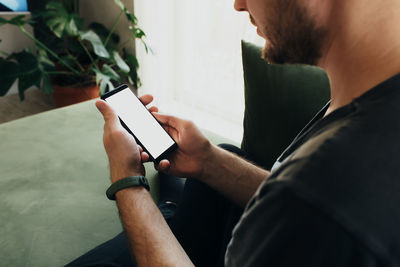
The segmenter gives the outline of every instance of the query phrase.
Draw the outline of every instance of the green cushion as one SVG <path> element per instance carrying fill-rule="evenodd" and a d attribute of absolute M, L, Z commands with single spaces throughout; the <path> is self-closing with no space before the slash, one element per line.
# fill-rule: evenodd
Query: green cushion
<path fill-rule="evenodd" d="M 277 158 L 290 143 L 297 134 L 328 101 L 330 96 L 329 81 L 325 72 L 320 68 L 302 65 L 274 65 L 266 63 L 261 57 L 261 47 L 242 41 L 242 51 L 245 87 L 245 100 L 244 133 L 241 147 L 250 154 L 255 162 L 265 168 L 270 169 Z"/>

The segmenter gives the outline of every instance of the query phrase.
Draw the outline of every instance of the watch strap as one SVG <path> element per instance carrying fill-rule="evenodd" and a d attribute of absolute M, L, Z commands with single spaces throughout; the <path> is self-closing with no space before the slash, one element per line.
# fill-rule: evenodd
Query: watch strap
<path fill-rule="evenodd" d="M 130 187 L 141 186 L 145 187 L 148 191 L 150 191 L 150 187 L 147 179 L 143 176 L 130 176 L 132 177 L 128 177 L 121 179 L 114 183 L 107 189 L 106 194 L 107 198 L 111 200 L 116 200 L 115 196 L 117 192 L 123 189 Z"/>

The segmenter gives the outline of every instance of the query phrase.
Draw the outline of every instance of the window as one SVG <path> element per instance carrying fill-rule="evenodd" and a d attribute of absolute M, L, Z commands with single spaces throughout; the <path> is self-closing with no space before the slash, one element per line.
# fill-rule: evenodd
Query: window
<path fill-rule="evenodd" d="M 141 67 L 140 72 L 143 84 L 139 94 L 152 93 L 156 98 L 156 103 L 162 112 L 169 113 L 192 120 L 200 127 L 214 132 L 240 143 L 243 134 L 242 125 L 244 106 L 244 92 L 240 40 L 244 39 L 262 44 L 262 39 L 257 37 L 255 29 L 249 22 L 248 13 L 239 13 L 234 10 L 232 1 L 224 0 L 204 0 L 200 1 L 174 0 L 165 1 L 148 0 L 135 2 L 135 9 L 140 25 L 147 35 L 148 43 L 153 50 L 153 54 L 145 55 L 144 48 L 138 43 L 137 51 Z"/>

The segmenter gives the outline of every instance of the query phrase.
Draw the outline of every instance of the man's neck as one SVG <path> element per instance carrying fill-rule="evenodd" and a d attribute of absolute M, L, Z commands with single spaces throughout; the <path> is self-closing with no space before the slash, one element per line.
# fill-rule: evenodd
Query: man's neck
<path fill-rule="evenodd" d="M 387 6 L 381 3 L 382 1 L 357 0 L 351 1 L 343 1 L 341 5 L 349 5 L 347 6 L 338 6 L 337 9 L 332 11 L 330 27 L 333 29 L 330 33 L 330 41 L 329 46 L 325 48 L 325 56 L 320 60 L 319 65 L 326 70 L 329 76 L 331 85 L 331 104 L 326 114 L 328 114 L 338 108 L 350 103 L 353 99 L 358 97 L 375 86 L 400 72 L 400 16 L 398 16 L 400 9 L 400 4 L 396 1 L 386 0 Z"/>

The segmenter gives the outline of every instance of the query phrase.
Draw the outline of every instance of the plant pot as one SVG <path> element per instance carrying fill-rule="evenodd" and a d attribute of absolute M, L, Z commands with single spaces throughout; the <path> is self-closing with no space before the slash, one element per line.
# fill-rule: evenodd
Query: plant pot
<path fill-rule="evenodd" d="M 62 107 L 74 104 L 92 99 L 99 97 L 99 87 L 96 85 L 88 85 L 80 87 L 81 86 L 65 86 L 53 85 L 54 89 L 53 94 L 53 98 L 55 103 L 57 107 Z"/>

